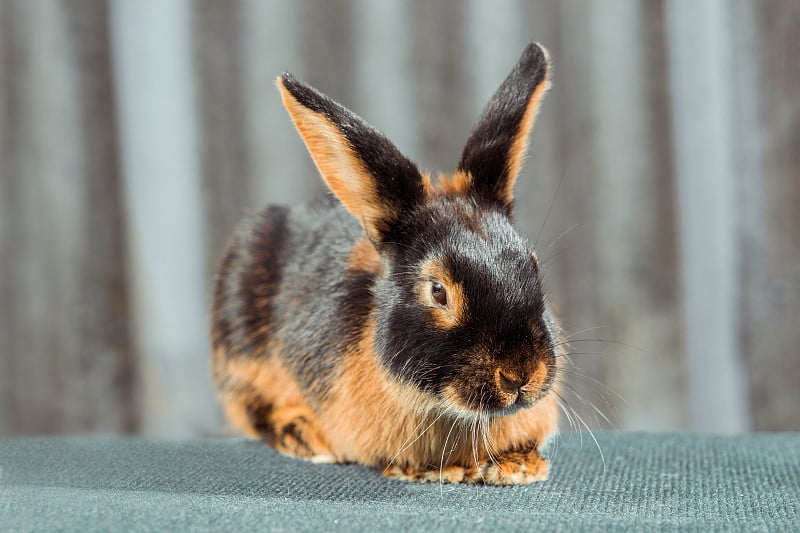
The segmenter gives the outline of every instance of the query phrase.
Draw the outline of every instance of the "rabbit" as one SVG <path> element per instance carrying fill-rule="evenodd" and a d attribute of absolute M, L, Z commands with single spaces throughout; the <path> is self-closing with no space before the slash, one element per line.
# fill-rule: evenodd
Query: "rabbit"
<path fill-rule="evenodd" d="M 511 485 L 546 480 L 549 462 L 539 453 L 557 430 L 559 413 L 556 398 L 563 336 L 544 293 L 538 259 L 531 244 L 512 227 L 513 190 L 542 99 L 549 87 L 549 57 L 544 48 L 532 42 L 489 102 L 470 135 L 454 173 L 433 181 L 376 129 L 344 107 L 287 73 L 276 78 L 282 101 L 332 196 L 317 204 L 298 207 L 271 205 L 241 221 L 226 249 L 217 274 L 212 313 L 212 372 L 228 422 L 245 434 L 263 440 L 283 454 L 316 462 L 357 463 L 377 468 L 386 476 L 410 481 Z"/>

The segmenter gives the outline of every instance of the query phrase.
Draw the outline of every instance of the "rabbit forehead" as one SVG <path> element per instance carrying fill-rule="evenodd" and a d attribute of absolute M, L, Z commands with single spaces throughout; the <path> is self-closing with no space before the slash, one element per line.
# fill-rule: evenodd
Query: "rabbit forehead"
<path fill-rule="evenodd" d="M 449 266 L 450 276 L 460 284 L 474 326 L 484 329 L 487 334 L 492 333 L 504 335 L 514 332 L 527 336 L 530 329 L 540 318 L 544 310 L 543 297 L 540 279 L 534 262 L 526 249 L 511 245 L 493 245 L 492 241 L 473 240 L 472 245 L 449 250 L 445 255 L 445 263 Z"/>
<path fill-rule="evenodd" d="M 458 286 L 463 295 L 464 317 L 473 319 L 472 327 L 481 327 L 480 322 L 490 322 L 494 329 L 505 331 L 529 328 L 544 312 L 543 293 L 536 260 L 530 245 L 513 227 L 508 219 L 499 213 L 489 211 L 476 214 L 474 219 L 466 224 L 457 217 L 435 221 L 429 224 L 415 249 L 427 252 L 416 260 L 417 271 L 424 277 L 433 264 L 444 273 L 445 278 Z"/>

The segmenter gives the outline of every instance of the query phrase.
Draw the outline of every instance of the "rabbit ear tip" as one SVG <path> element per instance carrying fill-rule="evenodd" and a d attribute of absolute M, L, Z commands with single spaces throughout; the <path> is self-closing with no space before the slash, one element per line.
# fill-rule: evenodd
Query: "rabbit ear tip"
<path fill-rule="evenodd" d="M 281 85 L 285 85 L 287 81 L 288 82 L 292 82 L 295 78 L 288 71 L 284 71 L 283 73 L 276 77 L 276 84 Z"/>
<path fill-rule="evenodd" d="M 547 66 L 550 62 L 550 58 L 548 50 L 544 46 L 537 42 L 530 42 L 522 54 L 521 62 L 529 64 L 536 64 L 543 63 Z"/>
<path fill-rule="evenodd" d="M 293 74 L 287 71 L 286 70 L 276 78 L 276 85 L 284 87 L 295 87 L 299 85 L 303 85 Z"/>

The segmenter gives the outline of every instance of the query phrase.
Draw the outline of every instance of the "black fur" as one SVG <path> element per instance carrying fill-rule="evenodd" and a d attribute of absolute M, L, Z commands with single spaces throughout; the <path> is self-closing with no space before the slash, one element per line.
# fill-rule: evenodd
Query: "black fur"
<path fill-rule="evenodd" d="M 214 312 L 215 346 L 223 346 L 228 357 L 261 357 L 269 339 L 276 342 L 285 350 L 282 354 L 301 387 L 309 392 L 310 398 L 320 401 L 326 396 L 339 358 L 346 348 L 358 340 L 363 331 L 367 315 L 374 307 L 371 289 L 374 283 L 374 275 L 364 271 L 348 271 L 345 266 L 351 247 L 363 232 L 356 220 L 338 203 L 323 202 L 311 207 L 289 209 L 272 206 L 255 216 L 245 220 L 222 262 L 217 286 Z M 270 242 L 275 245 L 269 254 L 264 250 Z M 268 297 L 268 303 L 257 299 L 256 295 Z"/>
<path fill-rule="evenodd" d="M 213 317 L 215 331 L 218 337 L 214 343 L 225 345 L 229 354 L 243 354 L 258 358 L 266 345 L 268 328 L 272 322 L 273 300 L 278 291 L 282 275 L 282 258 L 286 247 L 288 206 L 270 206 L 255 216 L 246 218 L 240 225 L 236 235 L 223 259 L 216 287 Z"/>
<path fill-rule="evenodd" d="M 276 437 L 276 432 L 272 421 L 273 405 L 263 401 L 259 396 L 252 396 L 249 403 L 246 407 L 246 413 L 254 430 L 258 433 L 261 438 L 269 442 L 273 442 Z"/>
<path fill-rule="evenodd" d="M 539 45 L 531 42 L 525 50 L 516 66 L 495 93 L 485 108 L 464 148 L 457 169 L 473 174 L 474 182 L 473 186 L 477 196 L 487 202 L 498 204 L 505 210 L 510 213 L 512 206 L 502 201 L 502 193 L 508 180 L 516 178 L 510 175 L 508 166 L 509 152 L 515 139 L 532 94 L 546 80 L 548 65 L 547 56 Z"/>
<path fill-rule="evenodd" d="M 327 117 L 342 133 L 353 150 L 363 162 L 373 176 L 380 177 L 376 181 L 378 197 L 399 210 L 408 210 L 423 200 L 424 192 L 420 173 L 415 164 L 407 158 L 384 136 L 375 128 L 358 116 L 319 92 L 295 78 L 288 72 L 282 76 L 283 83 L 287 90 L 304 106 Z M 391 240 L 392 227 L 396 220 L 388 219 L 382 222 L 380 230 L 384 239 Z"/>
<path fill-rule="evenodd" d="M 526 358 L 553 358 L 555 333 L 546 321 L 547 309 L 537 267 L 532 258 L 532 246 L 515 231 L 507 217 L 495 210 L 473 209 L 475 219 L 470 224 L 472 230 L 452 216 L 455 211 L 469 210 L 470 198 L 443 197 L 418 209 L 408 219 L 403 231 L 415 236 L 413 247 L 399 247 L 392 266 L 392 274 L 377 281 L 378 301 L 390 303 L 379 307 L 379 352 L 388 368 L 397 376 L 416 383 L 425 390 L 437 393 L 459 376 L 457 370 L 474 371 L 475 352 L 489 352 L 499 361 L 516 361 L 521 364 Z M 416 273 L 419 263 L 430 257 L 441 257 L 454 278 L 464 289 L 468 313 L 464 322 L 446 332 L 433 325 L 427 309 L 418 304 L 414 287 L 418 280 Z"/>
<path fill-rule="evenodd" d="M 298 426 L 298 423 L 304 423 L 307 421 L 301 417 L 283 427 L 281 431 L 281 438 L 282 444 L 286 447 L 294 447 L 298 455 L 309 457 L 314 456 L 314 451 L 305 440 L 301 430 Z"/>

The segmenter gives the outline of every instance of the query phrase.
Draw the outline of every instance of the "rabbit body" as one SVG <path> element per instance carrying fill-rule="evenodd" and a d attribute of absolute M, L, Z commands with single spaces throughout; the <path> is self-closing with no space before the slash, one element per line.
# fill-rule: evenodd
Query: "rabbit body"
<path fill-rule="evenodd" d="M 365 121 L 287 74 L 277 80 L 285 105 L 334 196 L 314 205 L 297 207 L 273 206 L 246 217 L 236 230 L 219 265 L 212 317 L 213 373 L 227 418 L 235 427 L 289 455 L 320 462 L 355 462 L 377 467 L 387 475 L 407 480 L 507 484 L 526 483 L 547 478 L 548 466 L 538 451 L 557 430 L 558 408 L 554 393 L 558 377 L 559 331 L 543 295 L 536 256 L 528 242 L 512 227 L 513 187 L 538 107 L 549 83 L 547 53 L 532 43 L 482 114 L 453 176 L 441 176 L 436 185 Z"/>

